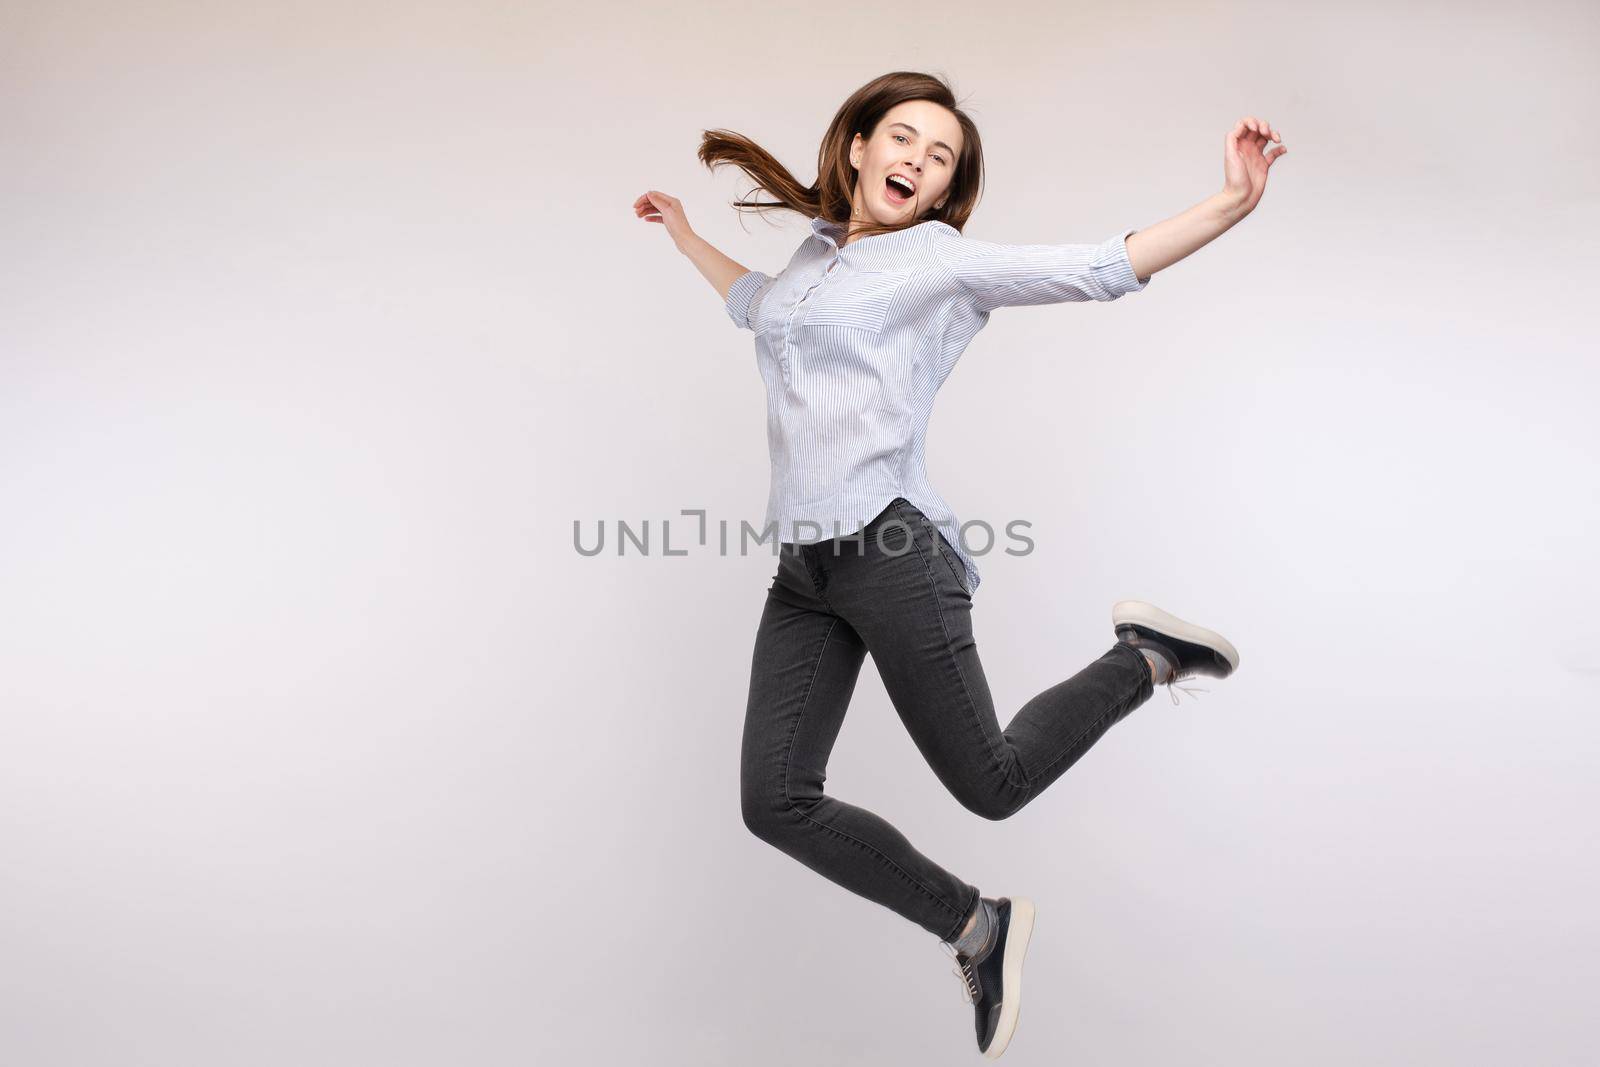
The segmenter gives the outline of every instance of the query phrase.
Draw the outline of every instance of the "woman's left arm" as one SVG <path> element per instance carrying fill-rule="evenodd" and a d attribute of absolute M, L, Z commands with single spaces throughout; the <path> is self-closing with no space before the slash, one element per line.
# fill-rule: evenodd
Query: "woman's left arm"
<path fill-rule="evenodd" d="M 1287 152 L 1276 129 L 1263 120 L 1250 117 L 1241 120 L 1225 138 L 1225 188 L 1174 217 L 1130 233 L 1125 240 L 1128 256 L 1138 280 L 1143 284 L 1157 271 L 1176 263 L 1222 234 L 1254 210 L 1264 193 L 1269 168 L 1276 159 Z M 1263 149 L 1275 140 L 1279 146 L 1264 154 Z"/>

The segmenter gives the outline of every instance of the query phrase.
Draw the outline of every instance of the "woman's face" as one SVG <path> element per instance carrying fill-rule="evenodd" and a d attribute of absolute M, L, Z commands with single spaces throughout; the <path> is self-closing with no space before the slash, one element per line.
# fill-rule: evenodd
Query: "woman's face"
<path fill-rule="evenodd" d="M 941 207 L 949 191 L 962 143 L 961 127 L 950 110 L 928 101 L 915 100 L 899 103 L 885 114 L 868 140 L 858 133 L 851 144 L 850 159 L 858 174 L 853 199 L 852 218 L 863 222 L 902 225 Z M 890 180 L 890 174 L 909 179 L 912 189 Z"/>

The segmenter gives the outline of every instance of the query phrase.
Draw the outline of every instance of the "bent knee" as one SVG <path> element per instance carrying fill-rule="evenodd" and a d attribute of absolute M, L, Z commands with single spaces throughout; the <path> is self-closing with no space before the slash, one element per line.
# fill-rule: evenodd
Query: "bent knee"
<path fill-rule="evenodd" d="M 812 812 L 817 798 L 806 796 L 794 796 L 781 789 L 769 788 L 745 788 L 740 795 L 743 821 L 747 829 L 758 838 L 774 843 L 804 833 L 808 827 L 808 813 Z"/>
<path fill-rule="evenodd" d="M 757 838 L 770 841 L 779 836 L 792 824 L 794 816 L 791 806 L 783 796 L 764 789 L 746 788 L 741 792 L 741 808 L 744 825 Z"/>
<path fill-rule="evenodd" d="M 1026 803 L 1026 799 L 1020 799 L 1014 794 L 994 794 L 987 793 L 962 795 L 957 798 L 963 807 L 982 818 L 991 821 L 1002 821 L 1012 816 Z"/>

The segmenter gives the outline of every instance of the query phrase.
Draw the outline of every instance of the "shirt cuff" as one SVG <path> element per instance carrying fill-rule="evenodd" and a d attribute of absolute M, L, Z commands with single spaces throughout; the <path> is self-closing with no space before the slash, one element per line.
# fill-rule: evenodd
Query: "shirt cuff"
<path fill-rule="evenodd" d="M 750 270 L 738 278 L 731 286 L 726 297 L 725 306 L 728 315 L 735 325 L 743 329 L 753 329 L 753 325 L 749 320 L 750 307 L 754 297 L 771 278 L 758 270 Z"/>
<path fill-rule="evenodd" d="M 1139 228 L 1131 226 L 1104 241 L 1090 266 L 1112 298 L 1143 290 L 1149 283 L 1149 277 L 1142 282 L 1137 279 L 1128 256 L 1125 238 Z"/>

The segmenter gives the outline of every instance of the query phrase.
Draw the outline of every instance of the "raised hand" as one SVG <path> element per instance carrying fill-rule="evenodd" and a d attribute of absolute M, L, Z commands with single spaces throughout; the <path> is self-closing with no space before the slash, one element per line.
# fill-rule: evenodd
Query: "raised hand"
<path fill-rule="evenodd" d="M 644 193 L 633 203 L 636 216 L 650 222 L 663 224 L 677 247 L 682 251 L 688 238 L 694 236 L 694 232 L 688 224 L 679 199 L 652 189 Z"/>
<path fill-rule="evenodd" d="M 1226 136 L 1224 160 L 1225 180 L 1224 193 L 1238 200 L 1244 214 L 1253 210 L 1264 193 L 1268 170 L 1274 161 L 1287 152 L 1278 131 L 1263 120 L 1246 116 Z M 1278 147 L 1264 154 L 1265 147 L 1275 141 L 1279 142 Z"/>

